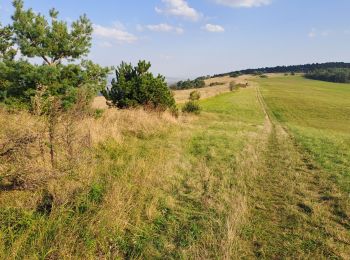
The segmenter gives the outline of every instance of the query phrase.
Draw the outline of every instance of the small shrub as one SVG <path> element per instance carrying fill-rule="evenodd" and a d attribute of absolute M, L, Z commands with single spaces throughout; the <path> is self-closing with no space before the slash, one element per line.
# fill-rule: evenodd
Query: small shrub
<path fill-rule="evenodd" d="M 98 119 L 102 117 L 104 112 L 104 110 L 102 109 L 96 109 L 95 108 L 94 113 L 93 115 L 95 119 Z"/>
<path fill-rule="evenodd" d="M 201 108 L 197 102 L 192 101 L 188 101 L 188 103 L 187 101 L 182 109 L 182 112 L 186 113 L 190 113 L 199 114 L 201 110 Z"/>
<path fill-rule="evenodd" d="M 263 74 L 258 77 L 262 78 L 267 78 L 269 77 L 265 74 Z"/>
<path fill-rule="evenodd" d="M 170 110 L 171 115 L 175 117 L 176 118 L 180 117 L 179 116 L 179 109 L 178 108 L 174 106 L 174 108 L 173 106 Z"/>
<path fill-rule="evenodd" d="M 198 91 L 193 91 L 190 93 L 189 100 L 192 101 L 196 101 L 200 99 L 201 95 L 202 94 Z"/>
<path fill-rule="evenodd" d="M 231 82 L 230 83 L 229 88 L 231 92 L 237 89 L 236 83 L 233 81 Z"/>

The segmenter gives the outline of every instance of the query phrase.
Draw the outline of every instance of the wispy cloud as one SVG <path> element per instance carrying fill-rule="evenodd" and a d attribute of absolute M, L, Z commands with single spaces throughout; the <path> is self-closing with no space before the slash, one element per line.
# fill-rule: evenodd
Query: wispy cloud
<path fill-rule="evenodd" d="M 161 0 L 164 4 L 164 6 L 160 8 L 158 7 L 155 8 L 156 12 L 162 14 L 176 16 L 180 17 L 194 21 L 196 21 L 200 19 L 201 15 L 198 11 L 191 7 L 189 5 L 185 0 Z"/>
<path fill-rule="evenodd" d="M 182 34 L 184 33 L 184 29 L 180 27 L 173 26 L 165 23 L 159 23 L 161 24 L 145 25 L 146 26 L 138 25 L 137 28 L 140 32 L 141 31 L 147 30 L 155 32 L 171 33 Z"/>
<path fill-rule="evenodd" d="M 308 34 L 309 39 L 310 38 L 323 37 L 328 37 L 331 33 L 331 31 L 329 30 L 318 30 L 314 28 L 312 28 Z"/>
<path fill-rule="evenodd" d="M 314 28 L 308 33 L 308 37 L 311 38 L 315 38 L 317 35 L 316 31 Z"/>
<path fill-rule="evenodd" d="M 219 32 L 223 32 L 225 31 L 224 27 L 223 27 L 219 25 L 209 24 L 207 24 L 203 27 L 201 28 L 209 32 L 213 32 L 217 33 Z"/>
<path fill-rule="evenodd" d="M 235 8 L 246 7 L 244 8 L 258 7 L 271 4 L 272 2 L 272 0 L 214 0 L 216 3 L 227 6 Z"/>
<path fill-rule="evenodd" d="M 122 24 L 118 23 L 115 23 L 113 27 L 105 27 L 101 25 L 94 24 L 94 35 L 100 38 L 115 40 L 119 43 L 132 43 L 137 41 L 139 39 L 134 34 L 127 32 L 125 28 Z"/>

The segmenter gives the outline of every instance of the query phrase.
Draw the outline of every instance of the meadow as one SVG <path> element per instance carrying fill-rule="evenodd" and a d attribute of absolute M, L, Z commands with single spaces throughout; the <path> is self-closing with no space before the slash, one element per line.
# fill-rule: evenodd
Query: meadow
<path fill-rule="evenodd" d="M 307 80 L 298 76 L 277 76 L 264 79 L 248 77 L 249 87 L 217 95 L 200 101 L 203 110 L 200 115 L 181 115 L 177 119 L 167 113 L 147 112 L 143 110 L 103 110 L 93 117 L 82 118 L 71 126 L 76 146 L 65 152 L 67 125 L 58 127 L 58 144 L 62 172 L 48 176 L 48 151 L 41 151 L 40 141 L 24 147 L 14 146 L 15 142 L 25 136 L 39 136 L 43 121 L 26 113 L 14 113 L 1 110 L 0 145 L 12 148 L 10 156 L 1 155 L 0 171 L 22 173 L 20 177 L 28 186 L 8 186 L 0 191 L 0 258 L 7 259 L 97 259 L 255 259 L 301 258 L 306 259 L 347 259 L 350 255 L 350 215 L 348 190 L 349 160 L 349 132 L 350 86 Z M 1 184 L 6 184 L 3 177 Z"/>
<path fill-rule="evenodd" d="M 330 172 L 345 192 L 350 193 L 350 88 L 350 84 L 340 84 L 318 81 L 304 79 L 303 77 L 282 77 L 265 80 L 259 80 L 264 98 L 276 120 L 287 126 L 304 149 L 308 151 L 315 161 L 321 166 Z"/>

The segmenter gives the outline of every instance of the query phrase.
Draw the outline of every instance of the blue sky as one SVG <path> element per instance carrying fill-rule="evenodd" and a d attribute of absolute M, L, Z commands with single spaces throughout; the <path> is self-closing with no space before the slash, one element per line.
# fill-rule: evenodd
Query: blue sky
<path fill-rule="evenodd" d="M 49 8 L 54 7 L 60 11 L 60 18 L 70 22 L 85 12 L 93 22 L 95 29 L 90 58 L 103 65 L 118 65 L 121 61 L 136 62 L 140 59 L 146 59 L 152 61 L 152 71 L 171 77 L 185 78 L 255 67 L 298 64 L 315 62 L 338 61 L 350 61 L 350 0 L 344 0 L 99 0 L 25 0 L 25 7 L 31 7 L 37 12 L 46 13 Z M 10 0 L 0 0 L 0 21 L 5 24 L 9 22 L 12 9 Z"/>

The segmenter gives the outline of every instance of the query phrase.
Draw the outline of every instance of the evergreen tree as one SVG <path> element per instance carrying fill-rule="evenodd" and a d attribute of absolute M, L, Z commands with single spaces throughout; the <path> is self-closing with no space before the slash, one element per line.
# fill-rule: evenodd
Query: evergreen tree
<path fill-rule="evenodd" d="M 62 106 L 68 107 L 76 101 L 79 92 L 86 92 L 86 97 L 91 99 L 99 91 L 105 88 L 108 69 L 83 59 L 90 51 L 93 28 L 90 21 L 84 14 L 70 26 L 65 22 L 58 20 L 58 12 L 54 9 L 49 10 L 49 20 L 44 15 L 35 13 L 32 9 L 25 10 L 23 0 L 14 0 L 13 4 L 15 11 L 12 17 L 13 24 L 0 29 L 1 36 L 0 43 L 0 66 L 1 70 L 0 77 L 0 98 L 7 103 L 15 103 L 29 107 L 32 99 L 38 90 L 45 90 L 43 97 L 53 96 L 59 99 Z M 42 59 L 42 64 L 33 64 L 29 62 L 30 58 Z M 14 46 L 18 46 L 18 53 L 21 54 L 18 59 L 14 59 L 17 52 Z"/>
<path fill-rule="evenodd" d="M 107 100 L 119 108 L 127 108 L 141 105 L 144 106 L 150 106 L 158 109 L 175 108 L 175 101 L 170 90 L 167 85 L 163 76 L 159 75 L 156 77 L 149 71 L 151 64 L 145 61 L 139 61 L 138 65 L 134 67 L 130 64 L 123 62 L 116 70 L 116 78 L 112 80 L 112 85 L 111 89 L 106 89 L 103 93 Z"/>

